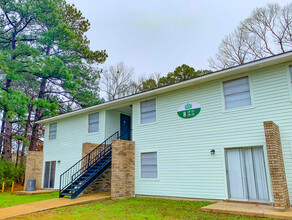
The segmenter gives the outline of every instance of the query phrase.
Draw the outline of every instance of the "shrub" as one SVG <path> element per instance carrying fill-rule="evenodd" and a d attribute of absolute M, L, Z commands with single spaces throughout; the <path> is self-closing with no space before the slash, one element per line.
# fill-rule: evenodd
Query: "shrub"
<path fill-rule="evenodd" d="M 14 181 L 19 184 L 22 184 L 24 175 L 25 173 L 25 168 L 17 167 L 15 167 L 15 165 L 13 162 L 5 160 L 0 160 L 0 183 L 5 182 L 9 185 Z"/>

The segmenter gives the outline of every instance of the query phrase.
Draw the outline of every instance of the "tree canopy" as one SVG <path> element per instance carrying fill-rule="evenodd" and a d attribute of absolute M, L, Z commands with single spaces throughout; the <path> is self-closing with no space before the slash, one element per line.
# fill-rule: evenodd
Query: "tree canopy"
<path fill-rule="evenodd" d="M 269 4 L 265 7 L 260 7 L 253 10 L 251 16 L 242 21 L 235 30 L 224 38 L 219 46 L 218 51 L 214 58 L 209 58 L 209 63 L 211 68 L 218 70 L 241 64 L 266 57 L 271 56 L 288 51 L 292 49 L 292 3 L 282 6 L 276 3 L 272 4 Z"/>
<path fill-rule="evenodd" d="M 14 139 L 23 140 L 23 149 L 29 141 L 30 150 L 36 150 L 39 142 L 42 138 L 43 128 L 35 122 L 46 117 L 70 111 L 74 109 L 86 107 L 105 101 L 99 97 L 99 87 L 100 71 L 98 64 L 103 63 L 107 57 L 106 50 L 96 51 L 90 49 L 90 43 L 85 34 L 90 28 L 90 23 L 74 5 L 67 4 L 65 0 L 7 0 L 0 2 L 0 88 L 0 109 L 2 117 L 0 144 L 0 150 L 6 159 L 10 159 Z"/>
<path fill-rule="evenodd" d="M 160 87 L 161 87 L 177 83 L 187 80 L 192 79 L 205 74 L 211 72 L 210 70 L 196 70 L 192 67 L 189 66 L 185 64 L 182 65 L 177 67 L 176 67 L 174 71 L 167 74 L 167 76 L 160 77 L 151 77 L 148 79 L 144 80 L 138 85 L 139 91 L 145 91 Z"/>

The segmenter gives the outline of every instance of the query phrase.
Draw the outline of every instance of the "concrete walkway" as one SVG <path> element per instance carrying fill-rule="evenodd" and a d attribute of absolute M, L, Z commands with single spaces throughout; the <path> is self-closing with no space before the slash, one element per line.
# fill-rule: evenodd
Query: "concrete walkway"
<path fill-rule="evenodd" d="M 53 192 L 56 190 L 52 190 L 40 189 L 42 190 L 28 191 L 16 191 L 15 194 L 20 195 L 31 195 L 44 194 Z"/>
<path fill-rule="evenodd" d="M 201 208 L 202 211 L 206 211 L 214 213 L 232 214 L 235 215 L 242 215 L 250 217 L 268 218 L 281 219 L 292 219 L 292 210 L 291 208 L 284 212 L 282 212 L 274 208 L 270 205 L 253 204 L 234 202 L 221 202 L 206 206 Z"/>
<path fill-rule="evenodd" d="M 94 201 L 98 201 L 103 200 L 110 199 L 110 193 L 100 193 L 96 194 L 93 194 L 85 196 L 82 196 L 78 198 L 74 199 L 64 198 L 60 198 L 52 199 L 36 202 L 25 204 L 9 207 L 0 209 L 0 219 L 3 219 L 15 217 L 23 215 L 30 214 L 37 212 L 53 209 L 61 207 L 74 205 L 86 203 Z"/>

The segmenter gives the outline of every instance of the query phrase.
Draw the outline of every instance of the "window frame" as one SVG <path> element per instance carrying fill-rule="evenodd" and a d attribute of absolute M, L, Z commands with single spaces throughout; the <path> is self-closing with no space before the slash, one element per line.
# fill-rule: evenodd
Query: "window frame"
<path fill-rule="evenodd" d="M 140 157 L 140 180 L 144 181 L 159 180 L 159 162 L 158 151 L 152 150 L 154 151 L 141 152 L 139 153 Z M 156 177 L 142 177 L 142 154 L 149 154 L 151 153 L 156 153 L 156 175 L 157 173 Z"/>
<path fill-rule="evenodd" d="M 157 99 L 155 98 L 151 98 L 153 99 L 147 99 L 139 102 L 139 107 L 140 121 L 140 125 L 145 126 L 143 125 L 153 124 L 157 123 Z M 146 123 L 142 123 L 142 103 L 144 102 L 151 101 L 154 100 L 155 106 L 155 121 Z"/>
<path fill-rule="evenodd" d="M 48 138 L 50 141 L 58 139 L 57 138 L 57 132 L 58 128 L 57 127 L 58 127 L 57 122 L 53 122 L 55 123 L 50 123 L 49 126 L 49 137 Z M 56 129 L 52 131 L 51 129 L 52 125 L 53 125 L 56 124 L 56 128 Z M 52 140 L 51 135 L 54 131 L 55 133 L 55 139 L 54 137 Z"/>
<path fill-rule="evenodd" d="M 100 131 L 100 114 L 101 113 L 98 112 L 89 114 L 88 115 L 87 119 L 88 123 L 88 134 L 97 133 Z M 95 115 L 98 114 L 98 130 L 96 131 L 90 131 L 90 127 L 92 124 L 96 124 L 96 122 L 91 123 L 90 121 L 90 117 L 91 115 Z"/>
<path fill-rule="evenodd" d="M 220 81 L 221 93 L 222 112 L 223 113 L 227 112 L 238 111 L 254 108 L 253 93 L 252 78 L 252 74 L 242 74 L 242 75 L 225 78 L 224 79 Z M 244 78 L 245 77 L 249 78 L 248 79 L 249 88 L 251 104 L 250 105 L 233 108 L 227 109 L 226 107 L 224 91 L 224 82 L 230 81 L 242 78 Z"/>

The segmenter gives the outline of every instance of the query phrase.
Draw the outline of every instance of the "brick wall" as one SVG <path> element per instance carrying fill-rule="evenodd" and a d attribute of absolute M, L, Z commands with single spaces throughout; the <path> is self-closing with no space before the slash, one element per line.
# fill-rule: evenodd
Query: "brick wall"
<path fill-rule="evenodd" d="M 82 158 L 98 146 L 100 144 L 91 143 L 85 142 L 87 143 L 83 143 L 82 150 Z"/>
<path fill-rule="evenodd" d="M 112 149 L 112 154 L 111 177 L 111 195 L 112 199 L 123 199 L 130 198 L 134 197 L 135 191 L 135 142 L 122 140 L 113 140 Z"/>
<path fill-rule="evenodd" d="M 91 194 L 99 192 L 110 192 L 111 188 L 111 171 L 109 168 L 102 176 L 94 181 L 83 193 L 84 194 Z M 82 154 L 82 158 L 98 146 L 100 144 L 91 143 L 85 142 L 87 143 L 83 143 Z M 103 145 L 101 145 L 98 150 L 100 151 L 103 149 Z"/>
<path fill-rule="evenodd" d="M 270 173 L 272 183 L 274 202 L 274 207 L 281 210 L 285 210 L 290 207 L 290 204 L 288 191 L 284 163 L 281 142 L 279 128 L 274 122 L 270 121 L 266 121 L 264 124 L 265 135 L 267 151 L 269 163 Z"/>
<path fill-rule="evenodd" d="M 27 184 L 29 179 L 36 179 L 36 189 L 41 189 L 42 187 L 42 182 L 43 164 L 43 152 L 41 151 L 29 151 L 27 155 L 26 164 L 25 181 L 24 186 L 24 190 L 26 190 Z"/>
<path fill-rule="evenodd" d="M 111 190 L 111 169 L 108 169 L 100 178 L 96 179 L 94 183 L 93 183 L 82 193 L 85 194 L 91 194 L 99 192 L 110 192 Z"/>

